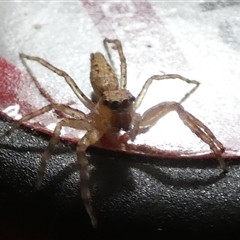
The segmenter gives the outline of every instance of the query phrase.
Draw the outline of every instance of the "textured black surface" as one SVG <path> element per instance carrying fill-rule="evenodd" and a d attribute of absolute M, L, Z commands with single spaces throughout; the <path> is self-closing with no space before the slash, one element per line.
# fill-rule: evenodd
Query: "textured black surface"
<path fill-rule="evenodd" d="M 99 225 L 97 230 L 92 229 L 88 218 L 79 195 L 79 188 L 80 184 L 79 175 L 75 163 L 75 151 L 61 143 L 57 148 L 47 168 L 42 188 L 37 192 L 35 188 L 37 172 L 41 154 L 49 140 L 48 136 L 39 135 L 29 130 L 19 129 L 12 134 L 10 138 L 6 138 L 1 141 L 0 158 L 1 214 L 1 226 L 12 229 L 7 223 L 13 221 L 23 227 L 27 227 L 31 237 L 31 231 L 45 232 L 52 237 L 40 237 L 34 239 L 55 239 L 53 235 L 58 234 L 57 239 L 74 239 L 77 235 L 81 239 L 122 239 L 130 235 L 144 238 L 153 239 L 160 237 L 167 239 L 174 234 L 187 236 L 198 236 L 211 237 L 224 236 L 229 239 L 233 233 L 240 234 L 240 194 L 239 187 L 240 167 L 237 159 L 227 161 L 230 172 L 225 176 L 221 175 L 221 170 L 216 159 L 202 159 L 196 160 L 151 158 L 144 156 L 122 154 L 93 148 L 88 150 L 89 160 L 92 166 L 91 175 L 91 189 L 94 207 Z M 1 121 L 1 134 L 9 127 L 8 123 Z"/>

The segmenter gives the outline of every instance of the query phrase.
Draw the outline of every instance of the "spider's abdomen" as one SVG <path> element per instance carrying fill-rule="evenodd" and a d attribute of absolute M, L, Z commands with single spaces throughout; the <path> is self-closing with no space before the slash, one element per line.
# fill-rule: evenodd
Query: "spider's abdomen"
<path fill-rule="evenodd" d="M 104 91 L 108 90 L 109 91 L 117 90 L 118 88 L 118 80 L 116 75 L 114 71 L 101 53 L 93 53 L 95 54 L 91 54 L 91 69 L 90 76 L 91 84 L 97 97 L 100 98 Z"/>

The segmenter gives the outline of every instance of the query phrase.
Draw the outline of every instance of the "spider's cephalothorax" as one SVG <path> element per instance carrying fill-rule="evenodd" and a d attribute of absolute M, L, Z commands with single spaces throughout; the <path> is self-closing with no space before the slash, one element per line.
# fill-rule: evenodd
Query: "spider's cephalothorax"
<path fill-rule="evenodd" d="M 184 101 L 189 95 L 197 89 L 199 82 L 195 80 L 190 80 L 178 74 L 173 74 L 153 75 L 146 81 L 141 91 L 135 99 L 130 92 L 126 90 L 127 80 L 127 66 L 121 43 L 119 40 L 104 39 L 103 43 L 109 58 L 111 65 L 109 64 L 101 53 L 97 53 L 91 54 L 91 66 L 90 79 L 94 92 L 96 98 L 96 102 L 91 101 L 78 87 L 72 78 L 65 72 L 55 67 L 48 62 L 41 58 L 20 54 L 20 59 L 34 82 L 41 93 L 51 104 L 25 116 L 15 123 L 13 127 L 4 134 L 5 136 L 25 122 L 44 113 L 53 109 L 58 113 L 62 113 L 63 119 L 58 122 L 54 130 L 53 135 L 47 147 L 42 156 L 37 185 L 39 188 L 41 185 L 47 162 L 56 144 L 58 143 L 61 129 L 63 126 L 86 131 L 86 133 L 77 143 L 77 162 L 79 167 L 81 184 L 80 187 L 82 199 L 93 226 L 97 227 L 97 221 L 92 206 L 91 202 L 88 160 L 85 154 L 86 149 L 100 140 L 105 135 L 114 137 L 113 141 L 117 142 L 120 130 L 126 131 L 123 137 L 124 141 L 130 139 L 133 141 L 138 134 L 144 133 L 169 112 L 176 111 L 180 118 L 187 127 L 203 141 L 208 144 L 210 148 L 219 162 L 224 172 L 228 171 L 221 153 L 225 152 L 223 144 L 217 139 L 209 128 L 199 120 L 183 108 L 180 103 Z M 56 104 L 47 92 L 41 88 L 39 83 L 27 65 L 25 59 L 36 61 L 64 78 L 75 94 L 84 105 L 91 111 L 88 115 L 79 110 L 63 104 Z M 184 97 L 179 103 L 175 102 L 165 102 L 159 103 L 150 108 L 141 115 L 136 112 L 153 80 L 164 80 L 166 79 L 178 79 L 191 84 L 195 84 L 195 87 L 188 93 Z M 119 55 L 121 66 L 121 77 L 119 81 L 112 66 L 112 62 L 109 49 L 107 44 L 113 44 Z"/>
<path fill-rule="evenodd" d="M 125 88 L 126 84 L 123 86 L 121 78 L 120 84 L 113 68 L 109 64 L 101 53 L 92 53 L 91 56 L 91 65 L 90 80 L 95 94 L 98 101 L 97 108 L 98 118 L 102 118 L 106 121 L 106 112 L 109 111 L 108 116 L 108 122 L 112 129 L 117 132 L 122 129 L 122 130 L 126 131 L 130 130 L 132 123 L 132 118 L 134 114 L 133 102 L 135 101 L 135 97 Z M 104 106 L 108 108 L 108 110 L 104 109 Z M 126 78 L 126 72 L 125 75 L 125 80 Z M 104 112 L 105 114 L 101 114 Z"/>
<path fill-rule="evenodd" d="M 114 129 L 115 127 L 115 131 L 123 130 L 126 131 L 130 130 L 132 123 L 132 118 L 134 111 L 133 107 L 133 103 L 135 100 L 135 98 L 128 90 L 124 89 L 119 89 L 121 90 L 109 91 L 105 91 L 102 96 L 101 101 L 103 105 L 107 107 L 111 110 L 112 114 L 111 124 Z"/>

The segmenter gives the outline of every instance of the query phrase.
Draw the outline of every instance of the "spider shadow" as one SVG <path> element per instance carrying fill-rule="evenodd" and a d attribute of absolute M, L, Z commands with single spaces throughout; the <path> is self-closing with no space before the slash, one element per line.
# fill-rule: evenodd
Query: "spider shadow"
<path fill-rule="evenodd" d="M 107 189 L 111 192 L 116 192 L 121 190 L 123 186 L 128 186 L 129 190 L 134 189 L 135 178 L 131 171 L 133 168 L 145 173 L 154 179 L 165 185 L 188 188 L 209 185 L 215 183 L 225 177 L 218 168 L 218 163 L 216 159 L 192 159 L 186 158 L 178 159 L 158 157 L 152 157 L 144 155 L 130 154 L 106 150 L 90 147 L 87 152 L 90 164 L 94 166 L 91 172 L 91 180 L 94 185 L 95 181 L 102 189 Z M 58 168 L 58 171 L 50 176 L 51 181 L 48 182 L 55 186 L 74 173 L 79 171 L 76 161 L 75 146 L 70 148 L 59 144 L 55 149 L 51 156 L 51 160 L 49 161 L 48 168 Z M 37 154 L 36 158 L 40 158 L 39 154 L 43 153 L 49 141 L 50 137 L 44 134 L 37 134 L 37 138 L 32 135 L 32 131 L 27 129 L 18 129 L 21 135 L 26 134 L 29 140 L 29 136 L 33 137 L 33 142 L 28 143 L 26 147 L 21 145 L 20 147 L 13 145 L 14 141 L 6 144 L 2 142 L 0 144 L 1 149 L 4 149 L 23 153 L 28 152 L 32 154 Z M 192 176 L 186 173 L 193 170 Z M 79 178 L 74 180 L 79 182 Z M 239 161 L 235 161 L 237 165 Z M 63 167 L 59 165 L 65 165 Z"/>
<path fill-rule="evenodd" d="M 221 168 L 220 168 L 216 159 L 203 157 L 203 158 L 192 159 L 188 158 L 176 158 L 154 157 L 137 154 L 131 154 L 109 151 L 110 150 L 92 149 L 90 158 L 97 170 L 95 170 L 97 176 L 91 176 L 96 178 L 96 182 L 102 182 L 106 189 L 113 191 L 117 191 L 121 190 L 121 186 L 128 186 L 129 189 L 134 189 L 134 185 L 137 180 L 144 181 L 141 177 L 141 172 L 148 175 L 153 181 L 156 180 L 162 184 L 178 188 L 198 188 L 198 187 L 211 185 L 227 177 L 227 174 L 223 173 Z M 138 172 L 136 176 L 131 173 L 132 168 Z M 239 161 L 234 161 L 234 165 L 240 165 Z M 231 162 L 227 160 L 228 164 Z"/>
<path fill-rule="evenodd" d="M 55 222 L 62 225 L 63 229 L 65 224 L 68 225 L 68 222 L 76 222 L 81 225 L 86 232 L 92 229 L 89 223 L 89 220 L 80 196 L 80 186 L 78 166 L 75 159 L 76 157 L 75 151 L 71 148 L 62 144 L 57 145 L 51 156 L 43 177 L 43 182 L 40 188 L 37 190 L 37 175 L 42 154 L 46 148 L 49 137 L 47 136 L 42 136 L 37 146 L 27 146 L 28 144 L 17 147 L 12 145 L 12 143 L 0 143 L 1 155 L 0 174 L 2 178 L 1 187 L 1 191 L 11 200 L 12 204 L 11 206 L 15 206 L 15 212 L 20 212 L 22 216 L 28 220 L 35 217 L 45 226 L 43 219 L 47 219 L 46 222 L 55 226 Z M 19 207 L 19 201 L 27 209 L 23 211 Z"/>
<path fill-rule="evenodd" d="M 93 205 L 97 204 L 97 214 L 101 222 L 111 215 L 111 208 L 118 199 L 134 192 L 136 186 L 139 182 L 145 185 L 145 179 L 149 178 L 151 183 L 149 187 L 154 187 L 154 184 L 162 188 L 163 185 L 167 186 L 171 186 L 178 191 L 179 188 L 187 188 L 187 189 L 204 187 L 215 183 L 225 178 L 221 174 L 221 170 L 216 159 L 176 159 L 157 157 L 141 156 L 143 155 L 121 153 L 92 147 L 87 150 L 87 155 L 92 168 L 90 173 L 91 179 L 91 192 L 93 199 Z M 81 221 L 81 227 L 85 226 L 89 226 L 89 218 L 85 211 L 80 195 L 80 184 L 79 173 L 76 158 L 75 146 L 70 147 L 59 144 L 52 154 L 44 179 L 43 187 L 35 194 L 34 200 L 38 201 L 37 207 L 39 216 L 44 215 L 44 219 L 52 219 L 54 215 L 62 221 L 62 226 L 68 222 L 74 222 L 78 227 Z M 22 143 L 22 132 L 26 133 L 28 137 L 32 136 L 31 130 L 27 133 L 22 129 L 19 138 L 20 143 L 19 148 L 17 143 L 18 139 L 14 139 L 16 145 L 2 143 L 0 147 L 9 150 L 15 154 L 20 152 L 21 157 L 26 154 L 24 162 L 27 164 L 34 162 L 33 167 L 29 168 L 27 166 L 26 171 L 32 171 L 37 172 L 41 155 L 49 142 L 49 136 L 38 134 L 38 138 L 34 137 L 34 141 L 29 143 Z M 29 177 L 29 172 L 28 173 L 16 176 L 15 181 L 20 179 Z M 10 174 L 14 174 L 20 170 L 13 164 Z M 34 174 L 32 190 L 35 186 L 37 178 Z M 116 203 L 119 209 L 123 209 L 121 204 Z M 234 165 L 239 165 L 240 161 L 234 161 Z M 143 193 L 139 192 L 137 197 L 141 198 Z M 109 204 L 106 208 L 101 209 L 101 205 L 105 206 Z M 105 226 L 109 226 L 108 220 Z M 125 200 L 131 201 L 131 195 L 130 198 Z M 153 198 L 158 197 L 157 193 Z M 152 200 L 149 200 L 150 206 Z M 113 198 L 114 194 L 117 197 Z M 61 210 L 59 212 L 59 205 Z"/>

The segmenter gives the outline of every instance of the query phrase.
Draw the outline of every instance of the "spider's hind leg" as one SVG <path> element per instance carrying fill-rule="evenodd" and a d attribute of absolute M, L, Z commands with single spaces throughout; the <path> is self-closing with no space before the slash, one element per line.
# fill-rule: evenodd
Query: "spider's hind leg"
<path fill-rule="evenodd" d="M 110 39 L 105 38 L 103 41 L 104 46 L 111 64 L 113 66 L 114 66 L 113 62 L 111 58 L 111 57 L 107 43 L 113 43 L 115 45 L 114 50 L 115 48 L 118 52 L 120 60 L 121 70 L 120 88 L 121 89 L 125 89 L 127 84 L 127 68 L 126 59 L 123 52 L 121 42 L 117 39 L 112 40 Z"/>
<path fill-rule="evenodd" d="M 66 82 L 70 87 L 75 94 L 84 105 L 89 109 L 93 109 L 95 105 L 93 103 L 80 89 L 72 78 L 64 71 L 54 66 L 45 60 L 41 58 L 27 55 L 22 53 L 19 54 L 21 60 L 23 64 L 26 68 L 30 75 L 33 80 L 43 96 L 45 96 L 51 103 L 52 101 L 53 100 L 46 95 L 48 95 L 46 91 L 41 91 L 41 87 L 37 80 L 34 77 L 32 73 L 29 68 L 30 67 L 27 67 L 25 60 L 26 59 L 37 62 L 43 66 L 47 68 L 51 71 L 64 78 Z"/>

